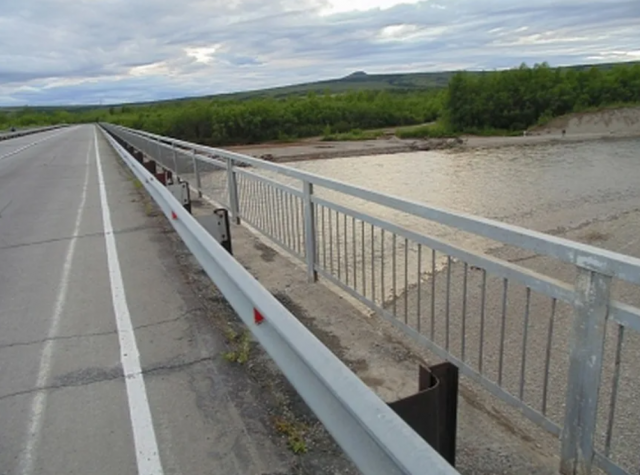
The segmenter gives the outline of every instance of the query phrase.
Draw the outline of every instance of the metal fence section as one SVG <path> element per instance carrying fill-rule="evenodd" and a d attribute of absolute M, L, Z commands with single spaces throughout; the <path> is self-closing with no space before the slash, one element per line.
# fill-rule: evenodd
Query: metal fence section
<path fill-rule="evenodd" d="M 204 194 L 228 206 L 236 218 L 245 221 L 306 265 L 309 279 L 315 280 L 318 275 L 350 294 L 439 357 L 455 364 L 462 373 L 561 440 L 561 473 L 589 473 L 593 467 L 615 475 L 640 472 L 640 368 L 633 363 L 640 359 L 640 311 L 637 298 L 640 281 L 640 259 L 501 223 L 390 196 L 254 158 L 121 127 L 108 126 L 117 134 L 146 145 L 150 157 L 165 157 L 163 150 L 178 148 L 195 158 L 195 164 L 176 169 Z M 516 261 L 470 250 L 463 245 L 403 226 L 358 207 L 361 201 L 369 204 L 503 245 L 540 260 L 526 267 L 527 258 Z M 612 298 L 618 293 L 628 300 L 623 303 Z M 544 271 L 552 264 L 553 274 Z"/>
<path fill-rule="evenodd" d="M 362 382 L 229 254 L 198 223 L 175 199 L 170 192 L 141 165 L 132 158 L 115 140 L 105 133 L 106 138 L 144 186 L 215 284 L 300 395 L 359 469 L 366 474 L 457 474 L 455 470 Z M 261 319 L 256 318 L 256 312 L 260 313 Z"/>
<path fill-rule="evenodd" d="M 51 130 L 57 129 L 62 127 L 66 127 L 66 125 L 56 125 L 52 126 L 40 127 L 22 129 L 11 132 L 12 131 L 0 132 L 0 141 L 11 139 L 34 134 Z"/>

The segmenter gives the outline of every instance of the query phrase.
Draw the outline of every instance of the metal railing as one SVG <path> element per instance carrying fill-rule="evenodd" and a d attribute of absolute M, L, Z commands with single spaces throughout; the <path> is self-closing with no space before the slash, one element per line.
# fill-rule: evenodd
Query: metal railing
<path fill-rule="evenodd" d="M 33 128 L 24 129 L 13 131 L 0 132 L 0 141 L 34 134 L 47 131 L 52 130 L 63 127 L 66 127 L 66 125 L 56 125 L 54 126 L 49 126 Z"/>
<path fill-rule="evenodd" d="M 453 475 L 458 473 L 360 380 L 310 332 L 272 295 L 235 260 L 182 206 L 166 188 L 105 131 L 105 137 L 153 198 L 199 263 L 295 389 L 362 473 L 367 474 L 416 474 Z M 111 133 L 114 128 L 104 127 Z"/>
<path fill-rule="evenodd" d="M 441 358 L 455 364 L 463 374 L 561 440 L 561 473 L 589 473 L 594 466 L 613 474 L 639 473 L 640 457 L 640 367 L 632 365 L 640 356 L 640 310 L 636 299 L 640 277 L 640 259 L 491 220 L 458 213 L 391 196 L 255 158 L 130 129 L 107 126 L 113 132 L 192 183 L 199 192 L 228 207 L 238 222 L 242 219 L 306 265 L 309 280 L 316 280 L 318 275 L 335 284 Z M 470 249 L 458 243 L 458 235 L 499 244 L 518 255 L 529 253 L 517 263 Z M 440 238 L 443 228 L 456 231 L 447 239 Z M 614 290 L 628 299 L 624 302 L 613 299 Z M 397 216 L 409 217 L 399 225 Z"/>

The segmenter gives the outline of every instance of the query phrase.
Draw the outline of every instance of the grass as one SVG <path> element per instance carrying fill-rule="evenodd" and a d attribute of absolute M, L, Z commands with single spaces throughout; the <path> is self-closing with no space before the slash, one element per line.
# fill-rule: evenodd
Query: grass
<path fill-rule="evenodd" d="M 274 420 L 275 429 L 280 434 L 286 436 L 289 448 L 296 454 L 306 453 L 308 449 L 304 436 L 306 431 L 306 426 L 301 423 L 288 420 L 283 417 L 276 417 Z"/>
<path fill-rule="evenodd" d="M 486 137 L 495 136 L 523 136 L 523 130 L 510 130 L 490 128 L 483 128 L 481 129 L 473 128 L 471 129 L 466 129 L 464 132 L 471 135 L 482 136 Z"/>
<path fill-rule="evenodd" d="M 581 240 L 585 242 L 590 244 L 592 243 L 604 241 L 608 239 L 609 235 L 603 232 L 597 230 L 593 230 L 581 236 Z"/>
<path fill-rule="evenodd" d="M 418 138 L 450 138 L 459 136 L 459 133 L 455 132 L 449 125 L 441 121 L 435 122 L 437 123 L 416 127 L 410 127 L 398 129 L 396 132 L 396 136 L 403 139 Z"/>
<path fill-rule="evenodd" d="M 135 178 L 133 180 L 134 189 L 135 188 L 139 190 L 143 188 L 143 184 L 141 183 L 139 179 Z"/>
<path fill-rule="evenodd" d="M 359 129 L 355 129 L 349 132 L 341 133 L 328 133 L 323 136 L 322 141 L 351 141 L 374 140 L 384 135 L 384 132 L 380 130 L 372 130 L 364 131 Z"/>
<path fill-rule="evenodd" d="M 227 341 L 233 349 L 223 354 L 226 361 L 244 364 L 248 362 L 251 350 L 250 333 L 246 330 L 241 333 L 236 332 L 233 328 L 227 327 L 224 332 Z"/>

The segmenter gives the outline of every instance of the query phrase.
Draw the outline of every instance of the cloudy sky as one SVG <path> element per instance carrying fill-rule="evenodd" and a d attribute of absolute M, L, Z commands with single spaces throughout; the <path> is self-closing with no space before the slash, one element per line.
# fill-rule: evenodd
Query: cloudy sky
<path fill-rule="evenodd" d="M 246 90 L 340 77 L 357 70 L 378 73 L 502 68 L 545 61 L 553 65 L 640 60 L 640 0 L 204 0 L 3 0 L 0 9 L 0 105 L 81 104 L 132 102 Z"/>

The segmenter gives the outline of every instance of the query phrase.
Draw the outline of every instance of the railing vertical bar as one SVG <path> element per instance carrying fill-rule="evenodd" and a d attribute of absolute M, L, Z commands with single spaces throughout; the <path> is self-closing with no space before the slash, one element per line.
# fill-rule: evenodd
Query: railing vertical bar
<path fill-rule="evenodd" d="M 523 334 L 522 352 L 521 365 L 520 384 L 519 391 L 519 396 L 520 400 L 523 400 L 525 384 L 526 358 L 529 321 L 530 307 L 531 290 L 528 286 L 526 289 L 526 296 Z"/>
<path fill-rule="evenodd" d="M 381 228 L 381 267 L 380 265 L 381 271 L 381 298 L 382 306 L 384 306 L 386 299 L 385 276 L 385 230 Z"/>
<path fill-rule="evenodd" d="M 374 304 L 376 303 L 375 280 L 375 228 L 373 224 L 371 224 L 371 295 L 372 299 L 371 300 Z"/>
<path fill-rule="evenodd" d="M 291 233 L 291 248 L 294 252 L 298 252 L 297 245 L 297 232 L 295 220 L 296 220 L 295 201 L 297 198 L 287 192 L 287 198 L 289 209 L 289 222 Z"/>
<path fill-rule="evenodd" d="M 431 290 L 431 310 L 430 333 L 430 338 L 432 342 L 435 342 L 435 309 L 436 287 L 436 250 L 432 248 L 432 259 Z"/>
<path fill-rule="evenodd" d="M 327 267 L 326 256 L 327 258 L 326 234 L 325 225 L 326 221 L 325 216 L 325 206 L 321 206 L 321 221 L 322 219 L 321 228 L 322 239 L 323 261 L 323 269 L 326 271 Z"/>
<path fill-rule="evenodd" d="M 260 220 L 260 225 L 263 231 L 271 234 L 270 223 L 268 217 L 266 199 L 266 193 L 263 186 L 261 182 L 255 181 L 253 186 L 256 194 L 257 200 L 257 204 L 254 209 L 255 218 Z"/>
<path fill-rule="evenodd" d="M 329 220 L 327 221 L 329 224 L 329 270 L 331 271 L 331 275 L 333 275 L 333 225 L 332 212 L 331 208 L 327 208 L 327 212 L 329 216 Z"/>
<path fill-rule="evenodd" d="M 353 264 L 353 289 L 357 291 L 357 257 L 356 234 L 356 218 L 352 216 L 352 242 Z"/>
<path fill-rule="evenodd" d="M 277 207 L 279 226 L 279 234 L 278 238 L 282 243 L 286 244 L 285 240 L 286 236 L 285 225 L 285 216 L 283 200 L 283 191 L 277 188 L 276 187 L 275 192 Z"/>
<path fill-rule="evenodd" d="M 465 362 L 466 348 L 466 329 L 467 307 L 467 299 L 468 277 L 468 263 L 464 263 L 463 283 L 463 287 L 462 294 L 463 292 L 462 309 L 461 332 L 461 358 L 463 362 Z"/>
<path fill-rule="evenodd" d="M 502 301 L 501 324 L 500 336 L 499 357 L 498 382 L 498 386 L 502 386 L 503 373 L 504 353 L 505 336 L 506 326 L 507 299 L 508 287 L 508 281 L 505 277 L 503 280 L 503 296 Z"/>
<path fill-rule="evenodd" d="M 557 299 L 553 298 L 551 302 L 551 309 L 548 328 L 546 349 L 545 356 L 545 366 L 543 386 L 543 395 L 541 411 L 545 417 L 547 413 L 547 403 L 548 389 L 550 366 L 552 342 L 553 339 L 555 315 L 556 311 Z"/>
<path fill-rule="evenodd" d="M 269 202 L 267 208 L 270 218 L 270 225 L 272 230 L 271 232 L 272 236 L 277 237 L 278 235 L 279 227 L 278 210 L 276 196 L 276 190 L 266 184 L 264 184 L 265 193 Z"/>
<path fill-rule="evenodd" d="M 342 280 L 341 277 L 341 251 L 340 228 L 340 213 L 336 211 L 336 243 L 337 265 L 337 272 L 338 280 Z"/>
<path fill-rule="evenodd" d="M 319 225 L 320 218 L 318 210 L 320 206 L 312 202 L 312 204 L 314 215 L 315 222 L 314 227 L 316 235 L 315 252 L 315 262 L 319 267 L 320 259 L 320 251 L 321 245 L 317 242 L 318 234 L 320 227 L 320 223 Z"/>
<path fill-rule="evenodd" d="M 611 398 L 609 410 L 604 452 L 605 457 L 609 457 L 611 450 L 611 444 L 617 399 L 620 374 L 621 360 L 621 355 L 624 336 L 624 326 L 620 325 L 617 325 L 618 329 L 614 368 L 614 372 L 612 380 Z"/>
<path fill-rule="evenodd" d="M 362 283 L 363 297 L 366 298 L 366 250 L 365 227 L 365 222 L 361 220 L 361 227 L 362 247 L 361 245 L 362 253 Z"/>
<path fill-rule="evenodd" d="M 417 329 L 418 333 L 421 333 L 421 285 L 422 277 L 421 279 L 422 269 L 422 244 L 418 244 L 417 270 L 417 302 L 416 309 Z"/>
<path fill-rule="evenodd" d="M 408 287 L 409 289 L 408 280 L 408 259 L 409 241 L 405 237 L 405 247 L 404 258 L 405 256 L 404 265 L 405 272 L 404 275 L 405 279 L 404 292 L 404 323 L 408 325 Z"/>
<path fill-rule="evenodd" d="M 486 292 L 487 274 L 486 269 L 482 269 L 481 299 L 480 306 L 480 340 L 478 362 L 478 370 L 481 375 L 483 374 L 483 363 L 484 343 L 485 319 L 486 297 Z"/>
<path fill-rule="evenodd" d="M 248 190 L 248 195 L 249 199 L 247 209 L 247 214 L 249 215 L 249 219 L 254 223 L 264 232 L 264 224 L 262 219 L 262 215 L 259 210 L 261 206 L 261 201 L 258 192 L 256 188 L 256 181 L 252 179 L 247 178 Z"/>
<path fill-rule="evenodd" d="M 397 235 L 393 232 L 392 239 L 392 290 L 393 294 L 392 298 L 393 312 L 393 316 L 397 318 L 397 264 L 396 260 L 397 248 Z"/>
<path fill-rule="evenodd" d="M 344 221 L 343 225 L 344 231 L 344 256 L 345 266 L 344 264 L 345 270 L 345 282 L 348 287 L 349 285 L 349 270 L 348 247 L 348 225 L 347 216 L 348 215 L 344 214 Z"/>
<path fill-rule="evenodd" d="M 293 242 L 292 225 L 292 219 L 290 204 L 290 194 L 286 192 L 283 192 L 283 205 L 285 220 L 285 243 L 289 249 L 294 250 Z"/>
<path fill-rule="evenodd" d="M 446 326 L 445 331 L 445 349 L 449 352 L 450 342 L 450 305 L 451 283 L 451 273 L 452 261 L 451 256 L 447 256 L 447 265 L 446 288 L 445 317 L 445 322 Z"/>
<path fill-rule="evenodd" d="M 314 185 L 307 180 L 302 183 L 304 203 L 301 203 L 304 214 L 302 218 L 304 229 L 299 232 L 304 235 L 304 254 L 307 267 L 307 276 L 308 282 L 313 283 L 318 280 L 318 272 L 317 274 L 318 261 L 317 224 L 316 209 L 312 200 L 314 192 Z"/>
<path fill-rule="evenodd" d="M 295 213 L 295 222 L 297 234 L 297 241 L 298 253 L 300 254 L 307 253 L 303 248 L 303 231 L 301 227 L 301 222 L 304 223 L 304 218 L 301 219 L 301 213 L 300 198 L 294 195 Z"/>

